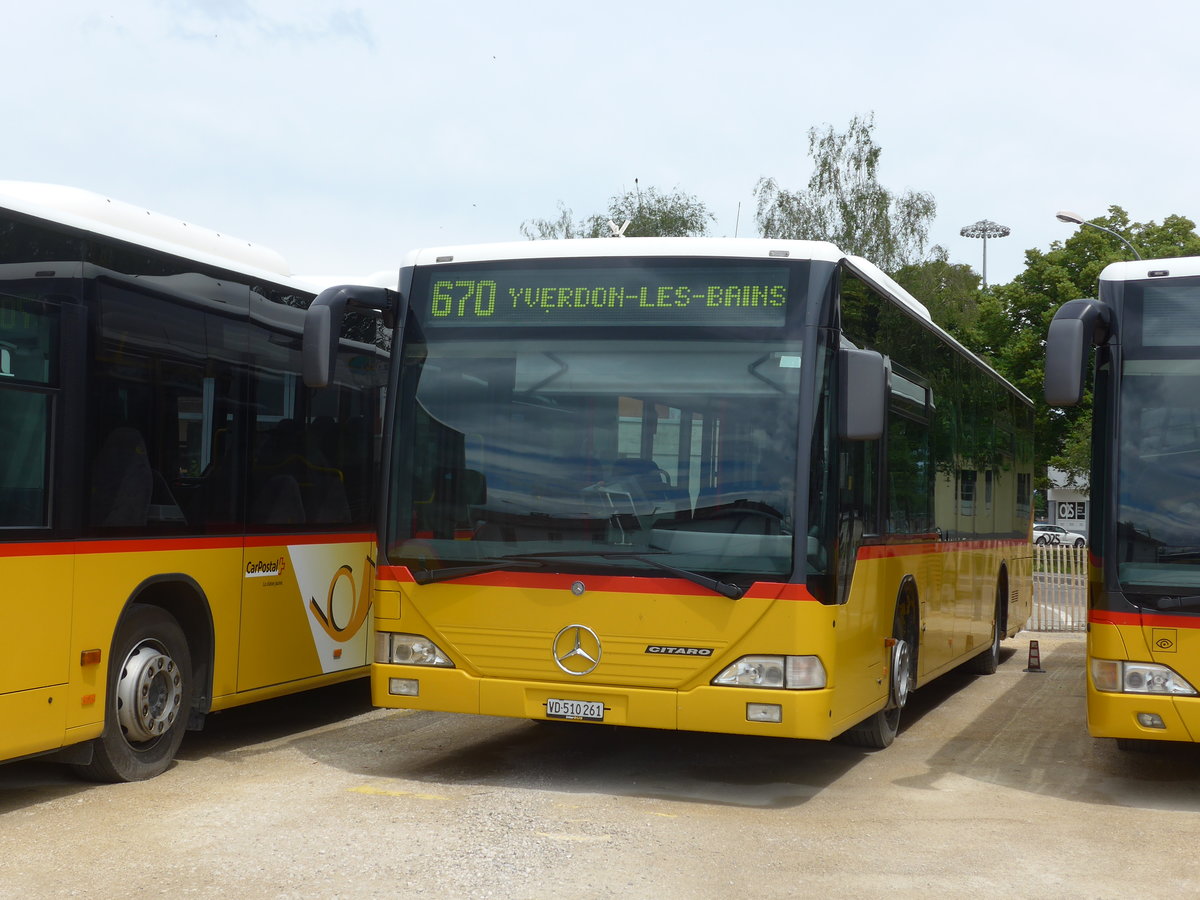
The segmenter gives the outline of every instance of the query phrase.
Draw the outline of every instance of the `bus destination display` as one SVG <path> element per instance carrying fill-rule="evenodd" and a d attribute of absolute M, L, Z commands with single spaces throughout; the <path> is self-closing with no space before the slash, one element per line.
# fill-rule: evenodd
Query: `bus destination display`
<path fill-rule="evenodd" d="M 784 266 L 730 264 L 726 266 L 616 267 L 459 269 L 442 277 L 432 272 L 424 305 L 427 326 L 487 326 L 640 325 L 782 325 L 785 319 L 790 271 Z"/>

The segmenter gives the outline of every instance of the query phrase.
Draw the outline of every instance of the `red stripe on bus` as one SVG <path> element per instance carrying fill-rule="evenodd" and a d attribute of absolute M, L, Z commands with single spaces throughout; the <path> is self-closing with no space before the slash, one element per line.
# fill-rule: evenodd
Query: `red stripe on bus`
<path fill-rule="evenodd" d="M 374 534 L 369 533 L 343 534 L 259 535 L 243 537 L 195 537 L 140 539 L 107 539 L 18 543 L 0 543 L 0 557 L 8 557 L 178 551 L 252 548 L 303 545 L 370 542 L 375 540 Z"/>
<path fill-rule="evenodd" d="M 905 544 L 871 544 L 860 547 L 857 559 L 872 559 L 891 558 L 923 554 L 1002 549 L 1009 548 L 1029 548 L 1028 542 L 1021 540 L 997 540 L 957 541 L 934 541 Z"/>
<path fill-rule="evenodd" d="M 616 593 L 666 594 L 693 596 L 713 596 L 712 591 L 682 579 L 671 578 L 598 575 L 576 575 L 557 573 L 533 573 L 496 571 L 455 579 L 455 582 L 472 586 L 559 590 L 570 590 L 572 583 L 583 581 L 588 589 Z M 805 585 L 767 582 L 755 582 L 744 596 L 753 599 L 772 599 L 794 601 L 816 601 Z M 407 566 L 380 566 L 378 574 L 379 579 L 414 585 L 415 579 Z"/>
<path fill-rule="evenodd" d="M 1148 611 L 1131 613 L 1102 610 L 1090 610 L 1088 618 L 1089 624 L 1165 627 L 1200 629 L 1200 617 L 1189 617 Z"/>

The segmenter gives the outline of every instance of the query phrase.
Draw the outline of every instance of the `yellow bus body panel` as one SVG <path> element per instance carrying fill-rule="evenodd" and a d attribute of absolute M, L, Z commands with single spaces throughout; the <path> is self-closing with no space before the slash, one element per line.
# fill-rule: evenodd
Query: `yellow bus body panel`
<path fill-rule="evenodd" d="M 1146 616 L 1146 623 L 1121 624 L 1096 620 L 1094 615 L 1088 631 L 1087 722 L 1089 733 L 1095 737 L 1195 742 L 1200 739 L 1200 697 L 1101 692 L 1096 689 L 1093 681 L 1090 660 L 1101 659 L 1158 663 L 1169 667 L 1200 690 L 1200 629 L 1193 621 L 1179 617 Z M 1137 720 L 1138 713 L 1154 713 L 1161 718 L 1165 728 L 1152 728 L 1141 725 Z"/>
<path fill-rule="evenodd" d="M 372 696 L 377 706 L 545 719 L 547 699 L 601 701 L 607 723 L 656 728 L 821 739 L 831 738 L 886 706 L 889 680 L 889 640 L 901 584 L 911 579 L 921 601 L 922 623 L 936 622 L 934 642 L 923 627 L 918 685 L 990 648 L 997 575 L 1003 562 L 1009 567 L 1010 634 L 1024 625 L 1032 601 L 1028 558 L 1013 555 L 1013 546 L 876 551 L 857 560 L 851 594 L 844 605 L 821 605 L 800 586 L 757 585 L 736 601 L 674 579 L 496 573 L 420 586 L 401 567 L 384 569 L 376 595 L 376 630 L 428 636 L 454 661 L 454 668 L 389 664 L 377 659 L 372 669 Z M 828 677 L 824 688 L 805 690 L 760 689 L 711 685 L 712 680 L 727 666 L 746 654 L 818 656 Z M 594 671 L 581 677 L 567 674 L 555 663 L 554 642 L 561 629 L 582 624 L 600 637 L 601 657 Z M 781 722 L 768 724 L 746 718 L 748 703 L 778 705 Z M 418 682 L 417 696 L 392 694 L 389 686 L 392 678 Z M 657 652 L 651 648 L 674 648 L 680 652 Z"/>
<path fill-rule="evenodd" d="M 90 541 L 8 545 L 0 556 L 0 616 L 0 761 L 50 751 L 99 736 L 103 730 L 108 668 L 119 617 L 141 588 L 164 580 L 195 585 L 212 631 L 211 685 L 197 685 L 195 689 L 209 694 L 212 711 L 364 676 L 369 674 L 374 544 L 367 535 L 294 536 L 268 538 L 190 538 L 143 541 Z M 196 656 L 205 638 L 186 634 Z M 99 663 L 89 661 L 99 651 Z"/>

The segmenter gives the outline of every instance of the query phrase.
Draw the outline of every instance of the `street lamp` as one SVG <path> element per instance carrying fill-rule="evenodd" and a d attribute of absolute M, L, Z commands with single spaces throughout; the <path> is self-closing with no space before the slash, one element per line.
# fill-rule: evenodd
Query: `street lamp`
<path fill-rule="evenodd" d="M 983 288 L 987 289 L 987 254 L 986 247 L 988 238 L 1000 238 L 1008 236 L 1011 232 L 1010 227 L 1001 225 L 989 220 L 980 220 L 973 224 L 963 227 L 960 231 L 961 236 L 972 238 L 981 238 L 983 242 L 983 255 L 982 278 Z"/>
<path fill-rule="evenodd" d="M 1060 222 L 1089 226 L 1107 233 L 1115 237 L 1127 246 L 1134 255 L 1136 259 L 1141 260 L 1142 258 L 1134 246 L 1128 240 L 1118 233 L 1108 228 L 1089 221 L 1084 220 L 1081 216 L 1072 212 L 1066 210 L 1057 212 L 1056 217 Z"/>

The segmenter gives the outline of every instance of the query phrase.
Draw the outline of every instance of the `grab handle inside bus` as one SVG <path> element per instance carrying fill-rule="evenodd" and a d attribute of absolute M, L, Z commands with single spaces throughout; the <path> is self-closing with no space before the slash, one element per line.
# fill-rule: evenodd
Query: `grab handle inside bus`
<path fill-rule="evenodd" d="M 874 440 L 883 436 L 888 388 L 887 383 L 887 369 L 883 356 L 874 351 L 845 348 L 839 350 L 840 394 L 840 437 L 849 440 Z"/>
<path fill-rule="evenodd" d="M 339 339 L 347 306 L 386 312 L 395 310 L 398 293 L 386 288 L 374 286 L 340 285 L 323 290 L 313 301 L 305 315 L 303 338 L 303 378 L 307 386 L 317 388 L 327 386 L 332 379 Z"/>
<path fill-rule="evenodd" d="M 1090 347 L 1102 345 L 1108 338 L 1111 330 L 1112 314 L 1108 305 L 1096 299 L 1076 299 L 1068 302 L 1058 309 L 1050 325 L 1047 336 L 1044 393 L 1047 403 L 1054 407 L 1075 406 L 1082 400 Z"/>

